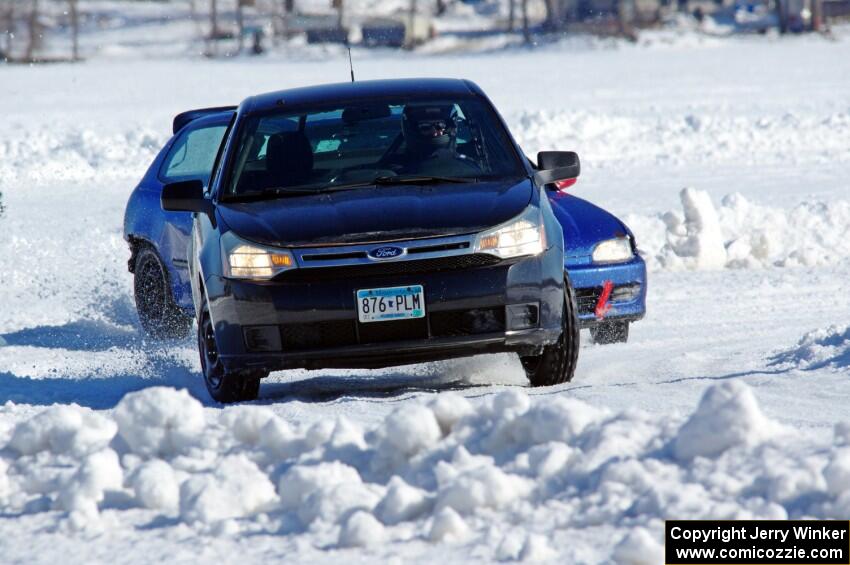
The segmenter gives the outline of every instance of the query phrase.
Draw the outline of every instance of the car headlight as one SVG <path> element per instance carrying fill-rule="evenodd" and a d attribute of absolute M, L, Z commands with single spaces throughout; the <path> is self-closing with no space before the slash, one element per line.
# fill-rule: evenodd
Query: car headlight
<path fill-rule="evenodd" d="M 242 240 L 230 230 L 221 237 L 222 256 L 225 276 L 234 278 L 251 279 L 269 279 L 286 270 L 297 268 L 293 256 L 286 250 L 264 246 Z"/>
<path fill-rule="evenodd" d="M 631 241 L 628 237 L 621 237 L 603 241 L 596 245 L 592 253 L 592 259 L 594 263 L 614 263 L 628 261 L 633 257 L 633 253 Z"/>
<path fill-rule="evenodd" d="M 530 207 L 517 217 L 502 225 L 479 234 L 476 239 L 475 252 L 479 252 L 494 255 L 503 259 L 527 255 L 535 255 L 541 253 L 546 247 L 545 228 L 541 210 L 535 207 Z"/>

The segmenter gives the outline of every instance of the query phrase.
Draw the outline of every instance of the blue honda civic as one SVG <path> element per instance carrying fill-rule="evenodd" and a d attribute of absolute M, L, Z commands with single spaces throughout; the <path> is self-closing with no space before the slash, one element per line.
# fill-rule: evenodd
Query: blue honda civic
<path fill-rule="evenodd" d="M 447 78 L 355 82 L 287 90 L 250 97 L 239 105 L 184 112 L 173 119 L 174 136 L 160 151 L 128 202 L 124 221 L 137 307 L 143 329 L 154 338 L 181 337 L 191 330 L 194 317 L 204 381 L 214 400 L 228 402 L 256 399 L 261 379 L 276 370 L 292 368 L 381 367 L 497 352 L 516 352 L 533 387 L 563 383 L 573 378 L 579 349 L 579 328 L 587 327 L 596 343 L 626 342 L 630 323 L 641 318 L 645 312 L 646 270 L 629 229 L 613 215 L 564 191 L 580 174 L 578 155 L 567 151 L 540 151 L 535 162 L 525 156 L 491 102 L 475 83 Z"/>

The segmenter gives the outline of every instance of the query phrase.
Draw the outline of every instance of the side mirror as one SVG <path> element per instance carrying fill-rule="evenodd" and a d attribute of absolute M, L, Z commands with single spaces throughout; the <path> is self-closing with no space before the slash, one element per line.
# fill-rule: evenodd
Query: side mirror
<path fill-rule="evenodd" d="M 163 210 L 205 213 L 210 215 L 213 207 L 212 202 L 204 197 L 204 186 L 201 180 L 188 180 L 166 184 L 163 188 L 161 195 L 161 206 Z"/>
<path fill-rule="evenodd" d="M 538 153 L 538 171 L 534 176 L 535 182 L 539 185 L 546 185 L 555 183 L 568 185 L 573 184 L 580 174 L 580 161 L 578 156 L 575 152 L 567 151 L 544 151 Z M 572 183 L 566 183 L 562 181 L 572 181 Z"/>

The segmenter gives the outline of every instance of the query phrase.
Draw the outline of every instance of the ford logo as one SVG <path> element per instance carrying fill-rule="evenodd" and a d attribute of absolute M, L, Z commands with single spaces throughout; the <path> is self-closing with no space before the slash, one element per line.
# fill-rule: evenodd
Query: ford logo
<path fill-rule="evenodd" d="M 373 259 L 378 260 L 390 259 L 398 257 L 404 254 L 404 250 L 402 248 L 393 246 L 386 246 L 382 247 L 376 248 L 368 252 L 368 256 Z"/>

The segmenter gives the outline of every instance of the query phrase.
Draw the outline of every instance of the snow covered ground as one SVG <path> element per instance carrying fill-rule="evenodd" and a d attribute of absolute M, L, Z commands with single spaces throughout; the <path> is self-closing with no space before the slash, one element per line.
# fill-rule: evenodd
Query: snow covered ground
<path fill-rule="evenodd" d="M 354 54 L 358 77 L 461 76 L 475 80 L 489 93 L 526 150 L 576 149 L 585 167 L 575 192 L 627 218 L 650 265 L 649 311 L 624 346 L 583 346 L 575 381 L 552 389 L 529 389 L 517 360 L 503 355 L 377 371 L 286 372 L 273 375 L 256 403 L 223 409 L 209 402 L 200 379 L 192 340 L 161 344 L 145 341 L 136 322 L 121 226 L 126 197 L 168 134 L 172 115 L 191 107 L 235 102 L 255 92 L 347 78 L 346 58 L 280 60 L 280 56 L 234 61 L 97 59 L 83 65 L 0 69 L 0 194 L 0 405 L 0 555 L 9 562 L 267 561 L 271 559 L 313 562 L 546 560 L 579 563 L 659 563 L 663 518 L 846 517 L 850 514 L 850 414 L 846 402 L 850 370 L 850 141 L 850 43 L 840 35 L 835 41 L 811 38 L 717 40 L 694 35 L 650 37 L 636 45 L 571 41 L 531 51 L 514 49 L 466 55 Z"/>

